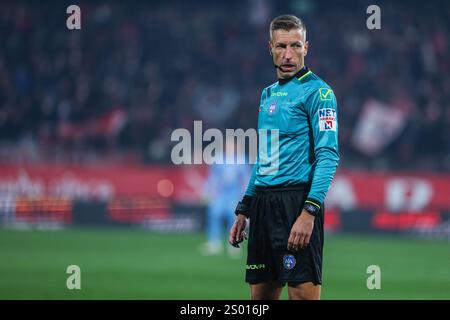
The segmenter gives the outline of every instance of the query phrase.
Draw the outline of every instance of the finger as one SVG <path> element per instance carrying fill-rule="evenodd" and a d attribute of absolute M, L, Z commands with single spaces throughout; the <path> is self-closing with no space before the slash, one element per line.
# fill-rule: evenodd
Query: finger
<path fill-rule="evenodd" d="M 229 239 L 229 243 L 233 245 L 234 245 L 235 241 L 236 227 L 235 223 L 230 230 Z"/>
<path fill-rule="evenodd" d="M 299 249 L 297 247 L 298 245 L 298 240 L 299 234 L 297 232 L 293 232 L 295 233 L 292 233 L 292 237 L 290 243 L 290 250 L 291 250 L 295 251 Z"/>
<path fill-rule="evenodd" d="M 311 235 L 306 235 L 304 241 L 304 247 L 307 247 L 309 245 L 310 241 L 310 239 Z"/>
<path fill-rule="evenodd" d="M 236 230 L 237 228 L 235 236 L 236 242 L 242 242 L 242 232 L 244 231 L 241 224 L 238 224 Z"/>
<path fill-rule="evenodd" d="M 298 242 L 298 247 L 299 249 L 303 249 L 305 246 L 305 239 L 306 235 L 302 233 L 299 237 Z"/>
<path fill-rule="evenodd" d="M 300 233 L 297 233 L 293 241 L 293 249 L 294 251 L 298 251 L 300 248 L 299 244 L 301 235 Z"/>
<path fill-rule="evenodd" d="M 293 248 L 293 244 L 295 236 L 294 233 L 291 232 L 288 240 L 287 248 L 288 250 L 292 250 Z"/>
<path fill-rule="evenodd" d="M 237 242 L 235 241 L 235 237 L 233 236 L 232 238 L 231 235 L 229 241 L 230 245 L 232 245 L 234 247 L 239 248 L 239 246 Z"/>
<path fill-rule="evenodd" d="M 247 236 L 245 230 L 243 230 L 240 235 L 239 242 L 241 242 L 247 239 Z"/>

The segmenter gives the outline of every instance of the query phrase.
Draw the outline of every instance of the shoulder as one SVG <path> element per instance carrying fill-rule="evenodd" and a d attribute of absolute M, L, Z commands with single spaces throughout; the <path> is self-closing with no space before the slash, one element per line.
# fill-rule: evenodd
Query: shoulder
<path fill-rule="evenodd" d="M 263 99 L 271 96 L 270 95 L 270 94 L 273 89 L 278 85 L 278 81 L 277 81 L 266 87 L 262 90 L 261 99 Z"/>
<path fill-rule="evenodd" d="M 310 71 L 302 77 L 298 79 L 299 84 L 303 87 L 305 94 L 307 97 L 314 93 L 322 91 L 321 89 L 324 89 L 328 91 L 333 90 L 329 84 L 327 83 L 321 78 L 318 75 L 311 71 Z"/>
<path fill-rule="evenodd" d="M 310 72 L 298 81 L 302 87 L 304 92 L 303 97 L 304 103 L 308 105 L 312 103 L 313 104 L 319 103 L 332 104 L 336 104 L 337 102 L 332 87 L 322 79 L 314 73 Z"/>
<path fill-rule="evenodd" d="M 270 90 L 278 85 L 278 81 L 275 82 L 268 86 L 263 89 L 263 91 L 270 91 Z"/>

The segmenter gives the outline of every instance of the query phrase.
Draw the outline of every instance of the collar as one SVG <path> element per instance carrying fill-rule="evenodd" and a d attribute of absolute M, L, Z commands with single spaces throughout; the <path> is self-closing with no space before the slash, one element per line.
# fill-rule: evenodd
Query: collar
<path fill-rule="evenodd" d="M 279 85 L 283 85 L 285 84 L 294 78 L 299 78 L 306 74 L 309 70 L 307 66 L 303 66 L 296 74 L 289 78 L 283 79 L 278 79 L 278 81 Z"/>

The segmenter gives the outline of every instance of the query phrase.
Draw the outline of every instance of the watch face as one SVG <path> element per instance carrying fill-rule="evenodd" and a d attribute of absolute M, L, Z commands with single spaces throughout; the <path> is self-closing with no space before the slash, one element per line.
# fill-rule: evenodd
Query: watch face
<path fill-rule="evenodd" d="M 305 203 L 304 209 L 306 210 L 311 214 L 315 216 L 318 214 L 318 208 L 315 206 L 311 204 L 307 203 L 306 205 Z"/>

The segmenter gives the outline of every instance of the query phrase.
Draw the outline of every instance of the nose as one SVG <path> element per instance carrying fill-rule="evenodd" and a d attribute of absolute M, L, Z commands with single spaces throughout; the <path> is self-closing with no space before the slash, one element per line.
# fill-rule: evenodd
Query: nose
<path fill-rule="evenodd" d="M 288 46 L 285 51 L 284 56 L 285 59 L 288 60 L 292 59 L 293 56 L 292 49 L 290 46 Z"/>

